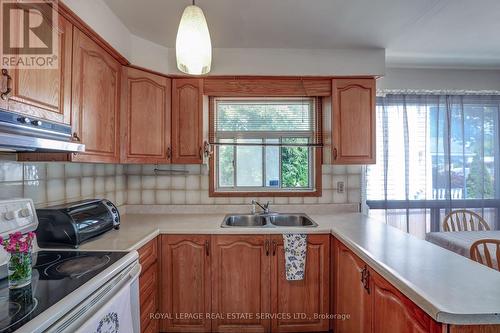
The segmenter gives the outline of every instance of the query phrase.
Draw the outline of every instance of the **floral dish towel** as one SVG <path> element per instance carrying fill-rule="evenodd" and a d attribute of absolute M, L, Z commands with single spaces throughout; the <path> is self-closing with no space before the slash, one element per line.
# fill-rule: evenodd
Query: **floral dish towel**
<path fill-rule="evenodd" d="M 285 259 L 285 269 L 286 279 L 290 281 L 299 280 L 303 280 L 305 276 L 306 257 L 307 247 L 307 234 L 283 234 L 284 243 Z"/>

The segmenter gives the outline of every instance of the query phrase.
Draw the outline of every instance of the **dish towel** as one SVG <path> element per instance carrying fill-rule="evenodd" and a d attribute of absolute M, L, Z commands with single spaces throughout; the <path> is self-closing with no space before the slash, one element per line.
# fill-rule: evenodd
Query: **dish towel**
<path fill-rule="evenodd" d="M 293 281 L 299 280 L 303 280 L 305 276 L 306 259 L 307 245 L 307 234 L 283 234 L 284 243 L 285 261 L 285 270 L 286 280 Z"/>
<path fill-rule="evenodd" d="M 132 320 L 131 299 L 130 286 L 126 285 L 94 314 L 75 332 L 78 333 L 102 333 L 106 332 L 119 333 L 134 333 L 134 326 Z"/>

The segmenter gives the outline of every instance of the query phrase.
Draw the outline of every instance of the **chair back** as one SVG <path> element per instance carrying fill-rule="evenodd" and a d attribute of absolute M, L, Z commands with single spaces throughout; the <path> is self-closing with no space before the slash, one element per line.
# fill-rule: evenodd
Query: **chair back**
<path fill-rule="evenodd" d="M 463 209 L 464 210 L 458 210 L 452 211 L 445 217 L 442 228 L 444 232 L 453 231 L 475 231 L 490 230 L 490 227 L 482 217 L 476 213 L 472 211 Z"/>
<path fill-rule="evenodd" d="M 471 245 L 470 252 L 470 257 L 471 259 L 489 267 L 500 271 L 500 240 L 496 239 L 482 239 L 475 242 Z"/>

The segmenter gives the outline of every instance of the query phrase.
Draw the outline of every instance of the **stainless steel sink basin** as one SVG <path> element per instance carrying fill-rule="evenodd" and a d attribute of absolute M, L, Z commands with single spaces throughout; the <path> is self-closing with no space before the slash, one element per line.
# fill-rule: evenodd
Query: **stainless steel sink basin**
<path fill-rule="evenodd" d="M 267 228 L 280 227 L 317 227 L 317 224 L 304 214 L 287 214 L 272 213 L 268 214 L 245 214 L 227 215 L 222 222 L 221 227 L 263 227 Z"/>
<path fill-rule="evenodd" d="M 272 215 L 268 216 L 268 221 L 275 226 L 280 227 L 315 227 L 318 225 L 307 216 L 308 215 L 302 214 L 278 214 L 276 215 Z"/>
<path fill-rule="evenodd" d="M 247 214 L 241 215 L 227 215 L 222 223 L 222 227 L 263 227 L 267 224 L 267 220 L 263 216 L 259 215 Z"/>

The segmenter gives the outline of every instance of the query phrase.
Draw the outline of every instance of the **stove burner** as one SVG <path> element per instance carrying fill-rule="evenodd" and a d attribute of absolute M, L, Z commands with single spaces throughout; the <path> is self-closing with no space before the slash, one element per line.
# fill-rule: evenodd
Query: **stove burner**
<path fill-rule="evenodd" d="M 20 297 L 15 296 L 17 295 L 6 297 L 0 297 L 0 326 L 2 329 L 2 331 L 6 330 L 15 325 L 23 320 L 33 312 L 36 308 L 38 304 L 38 300 L 32 297 L 31 287 L 29 287 L 29 291 L 25 292 L 21 290 L 15 291 L 24 294 Z"/>
<path fill-rule="evenodd" d="M 60 260 L 62 257 L 61 255 L 57 253 L 45 252 L 38 252 L 33 255 L 36 257 L 36 260 L 34 268 L 37 268 L 43 266 L 49 265 Z"/>
<path fill-rule="evenodd" d="M 53 263 L 46 268 L 45 267 L 44 273 L 49 276 L 53 275 L 74 278 L 79 278 L 84 275 L 91 272 L 98 270 L 110 262 L 110 258 L 107 254 L 101 257 L 91 256 L 86 256 L 84 255 L 71 258 L 64 259 L 60 261 Z"/>

